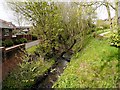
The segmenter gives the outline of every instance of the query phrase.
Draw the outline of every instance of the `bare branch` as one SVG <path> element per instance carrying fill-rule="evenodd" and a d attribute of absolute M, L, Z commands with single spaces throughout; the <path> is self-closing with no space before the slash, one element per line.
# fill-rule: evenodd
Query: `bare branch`
<path fill-rule="evenodd" d="M 116 9 L 112 4 L 108 3 L 115 11 Z"/>

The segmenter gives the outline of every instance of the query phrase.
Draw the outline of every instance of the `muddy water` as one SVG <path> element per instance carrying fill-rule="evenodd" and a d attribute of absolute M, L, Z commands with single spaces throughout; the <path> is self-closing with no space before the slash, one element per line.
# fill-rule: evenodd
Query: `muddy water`
<path fill-rule="evenodd" d="M 38 84 L 38 85 L 34 87 L 34 90 L 40 90 L 40 88 L 52 88 L 53 84 L 56 82 L 59 77 L 63 72 L 65 68 L 66 67 L 68 62 L 64 60 L 59 60 L 57 65 L 53 68 L 52 68 L 48 74 L 44 79 L 43 81 Z"/>

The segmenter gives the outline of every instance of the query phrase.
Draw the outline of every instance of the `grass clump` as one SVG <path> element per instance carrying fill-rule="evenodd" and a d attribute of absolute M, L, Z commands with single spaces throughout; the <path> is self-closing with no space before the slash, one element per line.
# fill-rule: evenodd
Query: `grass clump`
<path fill-rule="evenodd" d="M 73 56 L 71 61 L 69 65 L 67 67 L 62 75 L 58 80 L 53 86 L 53 88 L 116 88 L 116 84 L 118 76 L 117 70 L 118 58 L 118 49 L 110 46 L 107 40 L 104 40 L 92 39 L 90 43 L 83 49 L 83 51 L 78 53 Z"/>

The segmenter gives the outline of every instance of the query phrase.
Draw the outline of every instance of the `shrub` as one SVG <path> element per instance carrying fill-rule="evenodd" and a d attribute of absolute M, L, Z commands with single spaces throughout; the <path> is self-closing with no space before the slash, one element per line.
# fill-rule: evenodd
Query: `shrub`
<path fill-rule="evenodd" d="M 12 40 L 6 40 L 2 43 L 5 47 L 9 47 L 13 45 L 14 44 Z"/>
<path fill-rule="evenodd" d="M 37 40 L 37 35 L 32 35 L 32 40 Z"/>
<path fill-rule="evenodd" d="M 22 38 L 18 40 L 20 41 L 18 42 L 23 43 L 27 43 L 27 39 L 26 38 Z"/>
<path fill-rule="evenodd" d="M 119 35 L 117 33 L 113 33 L 111 36 L 111 45 L 118 47 L 120 47 L 120 42 Z"/>
<path fill-rule="evenodd" d="M 17 39 L 13 41 L 15 45 L 20 44 L 20 40 Z"/>
<path fill-rule="evenodd" d="M 27 39 L 25 38 L 20 38 L 22 39 L 17 39 L 13 41 L 15 45 L 25 43 L 27 42 Z"/>
<path fill-rule="evenodd" d="M 19 90 L 24 89 L 28 89 L 28 90 L 36 83 L 36 79 L 40 76 L 44 74 L 47 70 L 48 69 L 54 64 L 54 60 L 50 59 L 52 60 L 50 62 L 46 61 L 44 61 L 39 58 L 38 59 L 37 61 L 32 61 L 30 62 L 26 61 L 30 58 L 28 56 L 24 56 L 26 57 L 23 57 L 23 59 L 22 63 L 20 63 L 19 62 L 18 67 L 14 68 L 15 69 L 11 72 L 9 74 L 2 83 L 3 83 L 2 90 L 10 90 L 8 89 L 15 90 L 17 88 Z"/>

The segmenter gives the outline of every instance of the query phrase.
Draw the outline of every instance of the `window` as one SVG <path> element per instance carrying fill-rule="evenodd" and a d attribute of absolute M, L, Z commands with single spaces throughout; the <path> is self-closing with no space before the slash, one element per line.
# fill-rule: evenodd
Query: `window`
<path fill-rule="evenodd" d="M 4 36 L 9 36 L 9 29 L 4 29 Z"/>

